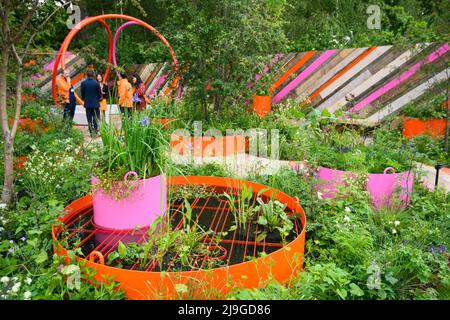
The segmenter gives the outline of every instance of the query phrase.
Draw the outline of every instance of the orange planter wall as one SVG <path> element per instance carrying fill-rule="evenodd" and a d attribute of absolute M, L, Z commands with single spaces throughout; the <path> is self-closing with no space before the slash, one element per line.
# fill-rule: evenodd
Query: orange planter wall
<path fill-rule="evenodd" d="M 271 110 L 271 96 L 259 96 L 257 94 L 254 98 L 252 107 L 255 112 L 261 117 L 265 117 Z"/>
<path fill-rule="evenodd" d="M 405 118 L 403 125 L 403 136 L 408 138 L 412 138 L 416 136 L 421 134 L 428 135 L 432 137 L 439 137 L 444 135 L 445 131 L 445 125 L 446 119 L 437 119 L 423 120 L 415 118 Z"/>

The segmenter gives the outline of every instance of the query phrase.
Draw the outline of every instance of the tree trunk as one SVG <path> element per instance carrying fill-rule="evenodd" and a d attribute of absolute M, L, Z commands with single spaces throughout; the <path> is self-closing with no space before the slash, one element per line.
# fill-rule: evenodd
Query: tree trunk
<path fill-rule="evenodd" d="M 449 130 L 450 132 L 449 123 L 449 106 L 448 102 L 449 96 L 449 85 L 448 80 L 450 79 L 447 79 L 447 84 L 445 100 L 446 116 L 445 136 L 444 144 L 445 152 L 446 153 L 448 153 L 449 149 L 448 150 L 449 138 Z"/>
<path fill-rule="evenodd" d="M 5 48 L 2 48 L 1 58 L 0 65 L 0 119 L 2 130 L 3 138 L 6 138 L 6 134 L 9 129 L 8 125 L 7 108 L 7 77 L 9 58 L 9 50 Z"/>
<path fill-rule="evenodd" d="M 205 98 L 204 93 L 201 99 L 202 110 L 203 112 L 205 122 L 206 121 L 208 121 L 208 113 L 206 97 Z"/>
<path fill-rule="evenodd" d="M 3 50 L 1 55 L 0 72 L 0 117 L 2 129 L 4 145 L 4 177 L 2 194 L 1 198 L 3 203 L 10 204 L 12 197 L 12 190 L 14 177 L 13 166 L 13 159 L 14 161 L 13 152 L 14 150 L 13 145 L 13 141 L 8 123 L 7 106 L 7 77 L 9 57 L 9 50 Z"/>
<path fill-rule="evenodd" d="M 10 204 L 12 197 L 13 192 L 14 172 L 13 163 L 14 159 L 14 155 L 13 140 L 9 132 L 8 133 L 4 140 L 4 181 L 2 193 L 2 203 Z"/>
<path fill-rule="evenodd" d="M 11 129 L 9 129 L 8 122 L 6 123 L 7 127 L 6 134 L 4 137 L 4 182 L 2 194 L 2 202 L 8 204 L 11 202 L 13 193 L 14 173 L 14 141 L 19 121 L 22 103 L 22 91 L 23 69 L 20 61 L 16 75 L 16 97 L 15 114 L 13 124 Z"/>

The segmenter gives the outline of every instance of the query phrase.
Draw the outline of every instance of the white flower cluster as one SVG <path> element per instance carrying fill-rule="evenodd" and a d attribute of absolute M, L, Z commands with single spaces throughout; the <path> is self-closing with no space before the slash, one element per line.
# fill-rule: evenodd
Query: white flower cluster
<path fill-rule="evenodd" d="M 51 146 L 51 150 L 62 150 L 59 152 L 49 153 L 40 151 L 34 144 L 32 147 L 33 151 L 29 156 L 28 160 L 25 164 L 24 169 L 21 175 L 21 181 L 28 190 L 33 191 L 37 188 L 44 191 L 48 190 L 50 192 L 57 192 L 64 186 L 61 182 L 61 176 L 65 175 L 79 165 L 80 159 L 74 156 L 76 147 L 73 147 L 71 138 L 67 138 L 62 140 L 56 140 Z"/>
<path fill-rule="evenodd" d="M 13 298 L 19 296 L 20 291 L 22 287 L 22 283 L 17 277 L 9 278 L 8 276 L 4 276 L 0 278 L 0 282 L 2 283 L 2 288 L 0 288 L 0 290 L 2 293 L 0 296 L 1 299 L 8 299 Z M 31 291 L 27 290 L 23 293 L 23 299 L 26 300 L 30 300 L 32 295 Z M 32 279 L 28 277 L 27 277 L 25 281 L 26 285 L 31 285 L 32 281 Z"/>
<path fill-rule="evenodd" d="M 398 227 L 400 225 L 400 221 L 396 220 L 392 222 L 391 220 L 389 223 L 390 224 L 394 224 L 394 228 L 392 230 L 392 234 L 395 234 L 393 235 L 397 234 L 397 231 L 395 227 Z"/>

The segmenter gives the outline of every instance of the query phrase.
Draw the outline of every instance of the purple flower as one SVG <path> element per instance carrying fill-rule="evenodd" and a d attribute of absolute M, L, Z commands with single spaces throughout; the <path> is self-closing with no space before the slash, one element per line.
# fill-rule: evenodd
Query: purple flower
<path fill-rule="evenodd" d="M 8 251 L 9 253 L 13 253 L 14 251 L 13 247 L 12 249 L 11 247 Z"/>
<path fill-rule="evenodd" d="M 404 240 L 403 242 L 405 245 L 408 244 L 408 240 Z"/>
<path fill-rule="evenodd" d="M 64 265 L 62 264 L 60 264 L 57 269 L 59 273 L 60 272 L 61 273 L 64 267 Z"/>
<path fill-rule="evenodd" d="M 187 146 L 187 147 L 190 151 L 192 148 L 192 143 L 189 143 Z"/>
<path fill-rule="evenodd" d="M 145 126 L 149 124 L 149 120 L 147 116 L 144 116 L 142 122 L 141 121 L 143 127 L 144 126 Z"/>
<path fill-rule="evenodd" d="M 23 242 L 25 242 L 26 238 L 25 236 L 24 236 L 19 239 Z"/>
<path fill-rule="evenodd" d="M 9 241 L 10 244 L 14 244 L 14 241 L 12 240 Z"/>
<path fill-rule="evenodd" d="M 441 244 L 438 249 L 439 253 L 445 253 L 446 252 L 446 248 L 444 244 Z"/>

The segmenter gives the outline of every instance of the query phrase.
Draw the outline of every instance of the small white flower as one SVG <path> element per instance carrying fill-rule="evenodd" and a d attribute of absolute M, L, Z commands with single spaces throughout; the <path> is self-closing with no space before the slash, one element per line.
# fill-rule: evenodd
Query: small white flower
<path fill-rule="evenodd" d="M 24 294 L 24 296 L 25 300 L 29 300 L 31 297 L 31 292 L 30 291 L 26 291 Z"/>
<path fill-rule="evenodd" d="M 395 227 L 396 226 L 400 225 L 400 221 L 396 220 L 394 223 Z"/>
<path fill-rule="evenodd" d="M 345 212 L 350 213 L 351 211 L 352 210 L 348 207 L 345 207 Z"/>
<path fill-rule="evenodd" d="M 2 210 L 6 208 L 7 206 L 8 205 L 4 203 L 0 203 L 0 210 Z"/>
<path fill-rule="evenodd" d="M 21 285 L 21 284 L 22 283 L 18 282 L 11 288 L 11 292 L 14 293 L 18 293 L 20 289 Z"/>
<path fill-rule="evenodd" d="M 10 278 L 6 276 L 3 276 L 0 280 L 2 283 L 7 284 L 5 283 L 9 282 Z"/>
<path fill-rule="evenodd" d="M 317 192 L 318 199 L 322 200 L 323 199 L 322 195 L 323 197 L 323 193 L 319 192 Z"/>
<path fill-rule="evenodd" d="M 396 229 L 393 229 L 392 232 L 392 234 L 397 234 L 397 233 Z"/>
<path fill-rule="evenodd" d="M 351 219 L 346 215 L 344 217 L 344 221 L 349 222 L 350 222 Z"/>
<path fill-rule="evenodd" d="M 32 282 L 32 279 L 28 277 L 27 277 L 25 281 L 29 286 Z"/>

